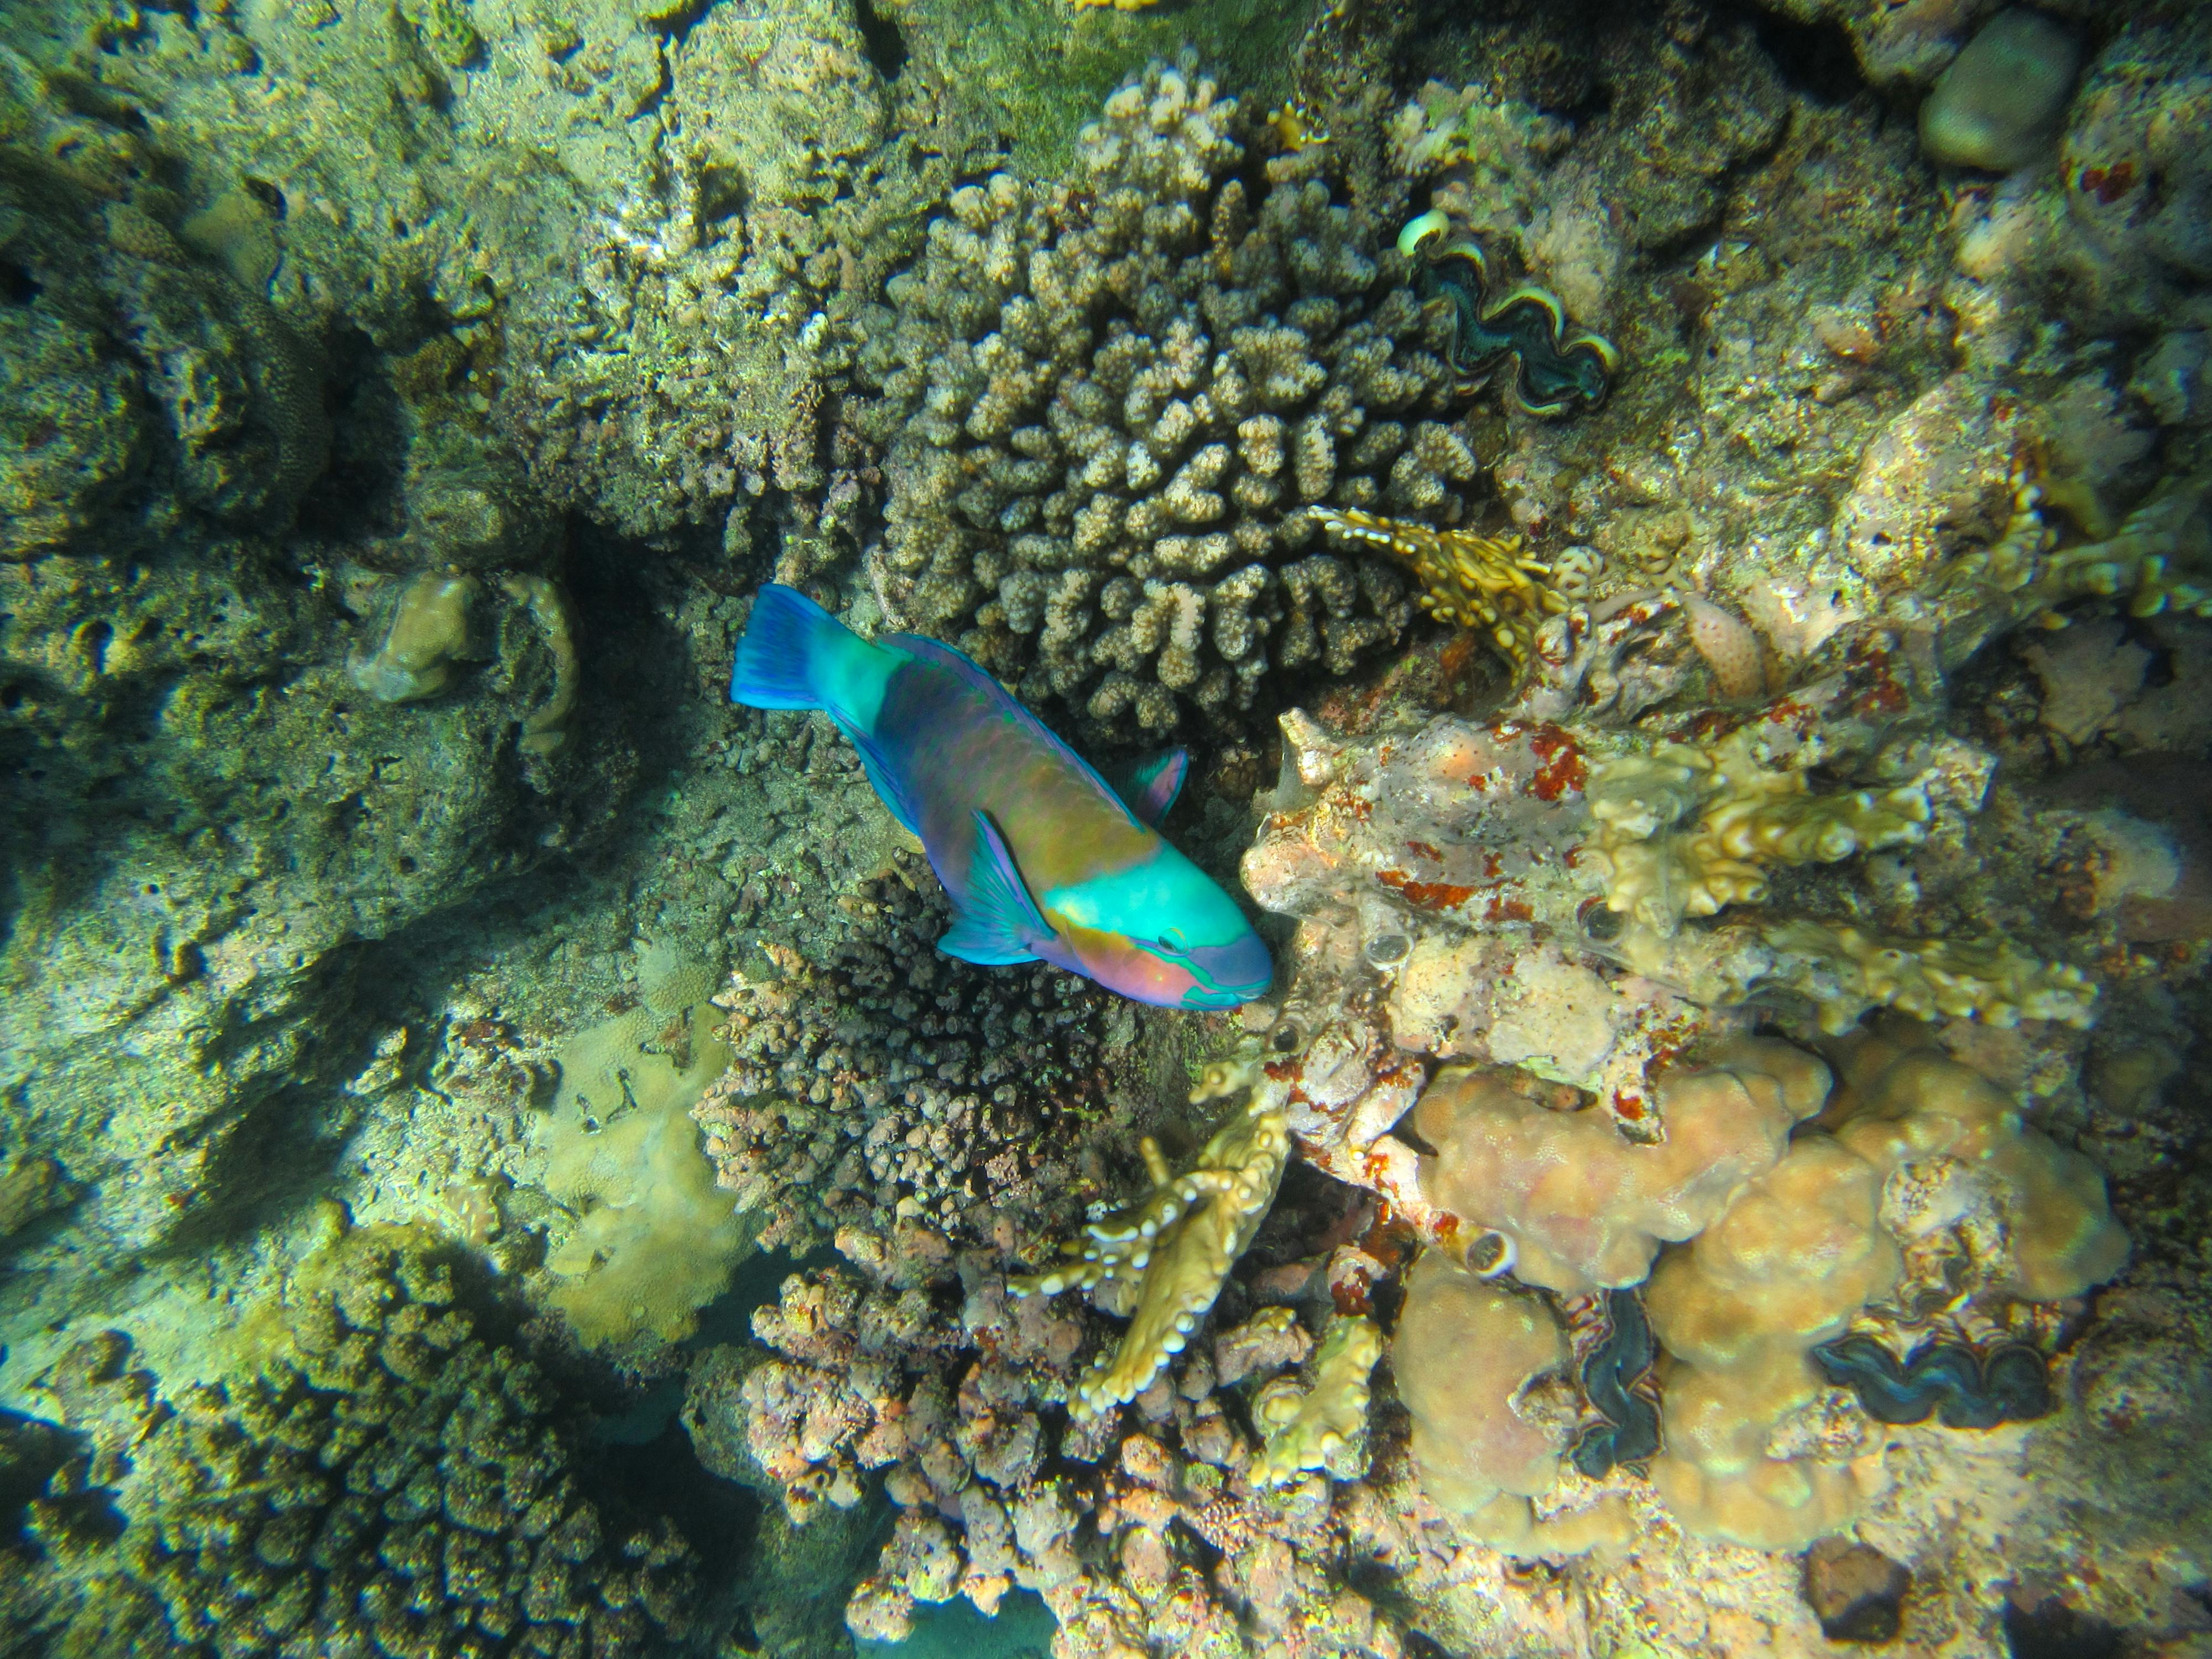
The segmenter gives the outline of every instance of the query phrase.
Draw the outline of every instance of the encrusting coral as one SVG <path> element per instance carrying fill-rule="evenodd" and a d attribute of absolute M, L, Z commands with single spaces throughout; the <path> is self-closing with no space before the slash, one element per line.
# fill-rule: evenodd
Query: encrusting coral
<path fill-rule="evenodd" d="M 1848 1031 L 1871 1009 L 1886 1008 L 1927 1020 L 1941 1017 L 1974 1018 L 2004 1028 L 2025 1018 L 2052 1020 L 2087 1027 L 2096 1006 L 2097 990 L 2076 967 L 2034 960 L 2003 938 L 1911 939 L 1875 934 L 1846 923 L 1823 923 L 1802 918 L 1765 926 L 1759 935 L 1775 956 L 1767 980 L 1798 990 L 1812 1000 L 1823 1030 L 1834 1036 Z"/>
<path fill-rule="evenodd" d="M 1267 129 L 1242 138 L 1238 106 L 1193 70 L 1156 65 L 1115 94 L 1079 141 L 1074 173 L 1055 190 L 1037 191 L 1004 173 L 955 192 L 917 267 L 890 286 L 899 324 L 881 369 L 890 419 L 888 535 L 873 574 L 900 620 L 947 635 L 1036 702 L 1060 697 L 1100 727 L 1169 727 L 1186 706 L 1233 720 L 1270 672 L 1316 665 L 1338 673 L 1399 636 L 1411 613 L 1401 580 L 1382 562 L 1342 559 L 1318 548 L 1308 504 L 1456 518 L 1477 465 L 1464 438 L 1443 420 L 1454 395 L 1443 307 L 1425 312 L 1370 212 L 1339 204 L 1311 164 L 1327 148 L 1300 152 L 1300 174 L 1266 183 L 1241 171 Z"/>
<path fill-rule="evenodd" d="M 1479 633 L 1519 674 L 1528 672 L 1537 629 L 1545 618 L 1567 611 L 1552 566 L 1522 554 L 1519 537 L 1492 538 L 1462 530 L 1442 529 L 1358 510 L 1316 508 L 1312 517 L 1334 539 L 1356 546 L 1376 548 L 1410 567 L 1420 582 L 1418 603 L 1440 623 Z"/>
<path fill-rule="evenodd" d="M 1073 1407 L 1079 1416 L 1096 1415 L 1136 1397 L 1186 1344 L 1198 1321 L 1211 1309 L 1229 1272 L 1267 1212 L 1291 1153 L 1291 1138 L 1280 1104 L 1225 1066 L 1194 1092 L 1194 1103 L 1230 1093 L 1245 1097 L 1199 1153 L 1192 1169 L 1179 1176 L 1170 1170 L 1156 1141 L 1148 1136 L 1139 1144 L 1154 1189 L 1138 1203 L 1087 1224 L 1085 1241 L 1065 1246 L 1080 1262 L 1012 1281 L 1014 1294 L 1052 1296 L 1069 1289 L 1090 1290 L 1114 1279 L 1136 1281 L 1136 1304 L 1128 1329 L 1114 1352 L 1079 1384 Z"/>

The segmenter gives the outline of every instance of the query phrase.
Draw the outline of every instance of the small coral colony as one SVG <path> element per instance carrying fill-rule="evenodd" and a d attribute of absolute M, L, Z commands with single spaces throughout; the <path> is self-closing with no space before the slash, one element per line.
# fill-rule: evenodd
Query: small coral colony
<path fill-rule="evenodd" d="M 1320 14 L 1296 54 L 1297 98 L 1267 113 L 1184 58 L 1132 75 L 1081 129 L 1058 177 L 1004 164 L 946 184 L 902 270 L 821 328 L 844 330 L 846 499 L 778 554 L 768 484 L 708 624 L 732 704 L 714 767 L 805 780 L 799 830 L 848 860 L 749 866 L 733 969 L 645 945 L 629 994 L 533 1057 L 489 1013 L 450 1023 L 437 1097 L 515 1102 L 501 1182 L 462 1172 L 406 1214 L 322 1212 L 226 1375 L 155 1377 L 116 1332 L 66 1347 L 40 1384 L 69 1434 L 25 1512 L 24 1652 L 307 1656 L 823 1653 L 916 1637 L 953 1601 L 994 1618 L 1042 1597 L 1055 1656 L 1688 1655 L 2202 1653 L 2212 1546 L 2201 1136 L 2184 1104 L 2212 908 L 2203 773 L 2212 734 L 2207 251 L 2212 49 L 2203 20 L 2092 26 L 2080 7 L 1915 23 L 1827 3 L 1796 7 L 1886 95 L 1824 100 L 1784 85 L 1759 31 L 1681 9 L 1601 140 L 1481 84 L 1383 96 L 1358 5 Z M 380 578 L 336 683 L 383 716 L 511 692 L 501 766 L 544 795 L 592 751 L 589 611 L 550 577 L 486 561 Z M 665 1383 L 686 1459 L 757 1494 L 758 1539 L 716 1544 L 665 1493 L 606 1478 L 592 1376 Z M 2200 213 L 2192 229 L 2121 168 L 2139 150 Z M 410 25 L 477 61 L 467 6 Z"/>

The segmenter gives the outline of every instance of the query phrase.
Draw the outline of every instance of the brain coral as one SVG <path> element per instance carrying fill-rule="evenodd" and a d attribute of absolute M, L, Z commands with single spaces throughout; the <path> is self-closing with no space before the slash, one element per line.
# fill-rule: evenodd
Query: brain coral
<path fill-rule="evenodd" d="M 1466 441 L 1443 421 L 1454 388 L 1439 349 L 1449 325 L 1442 303 L 1423 311 L 1395 250 L 1377 251 L 1374 216 L 1335 202 L 1309 152 L 1250 169 L 1235 102 L 1191 73 L 1156 64 L 1109 100 L 1103 119 L 1083 131 L 1071 176 L 1047 191 L 1002 173 L 956 192 L 915 267 L 889 287 L 897 323 L 870 344 L 887 431 L 888 529 L 873 574 L 902 621 L 951 637 L 1036 702 L 1059 696 L 1100 728 L 1168 728 L 1188 706 L 1223 720 L 1249 707 L 1269 671 L 1321 665 L 1335 673 L 1395 640 L 1412 614 L 1401 576 L 1383 563 L 1328 551 L 1305 508 L 1322 504 L 1455 522 L 1477 465 Z"/>

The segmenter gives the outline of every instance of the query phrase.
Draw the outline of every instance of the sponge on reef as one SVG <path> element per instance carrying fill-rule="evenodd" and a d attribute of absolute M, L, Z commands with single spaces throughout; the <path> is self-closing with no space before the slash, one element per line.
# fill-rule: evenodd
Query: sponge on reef
<path fill-rule="evenodd" d="M 1830 1077 L 1820 1061 L 1784 1042 L 1753 1040 L 1733 1045 L 1713 1067 L 1669 1076 L 1656 1091 L 1665 1139 L 1652 1146 L 1626 1139 L 1607 1112 L 1553 1110 L 1522 1091 L 1520 1074 L 1455 1068 L 1442 1073 L 1413 1109 L 1413 1128 L 1436 1152 L 1421 1159 L 1420 1186 L 1430 1200 L 1510 1240 L 1514 1273 L 1526 1283 L 1566 1293 L 1632 1285 L 1644 1279 L 1662 1242 L 1690 1239 L 1713 1220 L 1738 1185 L 1776 1164 L 1794 1124 L 1820 1109 Z"/>

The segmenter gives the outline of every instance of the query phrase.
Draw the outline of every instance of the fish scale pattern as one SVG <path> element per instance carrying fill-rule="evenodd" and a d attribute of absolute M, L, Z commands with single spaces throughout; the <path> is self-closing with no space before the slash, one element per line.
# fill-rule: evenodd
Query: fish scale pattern
<path fill-rule="evenodd" d="M 1338 674 L 1396 641 L 1413 613 L 1404 577 L 1386 562 L 1328 548 L 1309 508 L 1369 508 L 1455 523 L 1478 465 L 1450 416 L 1446 308 L 1420 304 L 1395 249 L 1377 249 L 1368 218 L 1340 204 L 1305 155 L 1251 163 L 1260 134 L 1239 139 L 1236 103 L 1193 70 L 1158 64 L 1115 94 L 1080 138 L 1072 174 L 1050 189 L 1000 174 L 955 192 L 916 265 L 889 287 L 896 319 L 872 344 L 890 485 L 885 541 L 874 556 L 879 587 L 905 623 L 951 638 L 1034 702 L 1062 701 L 1097 732 L 1163 732 L 1194 709 L 1216 726 L 1234 725 L 1274 672 L 1316 668 Z"/>

